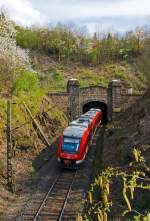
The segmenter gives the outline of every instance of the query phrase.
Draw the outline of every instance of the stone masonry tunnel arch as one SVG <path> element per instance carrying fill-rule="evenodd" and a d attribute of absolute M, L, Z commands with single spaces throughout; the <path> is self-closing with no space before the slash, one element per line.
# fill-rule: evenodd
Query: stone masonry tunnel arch
<path fill-rule="evenodd" d="M 124 111 L 132 105 L 136 100 L 140 98 L 143 94 L 138 95 L 136 94 L 128 94 L 128 92 L 127 88 L 123 88 L 121 82 L 118 80 L 111 80 L 108 85 L 108 89 L 100 86 L 93 86 L 82 88 L 80 88 L 79 80 L 75 79 L 70 79 L 67 84 L 67 90 L 64 92 L 58 92 L 48 93 L 48 96 L 52 99 L 53 103 L 61 109 L 67 116 L 69 121 L 71 121 L 77 119 L 82 113 L 87 111 L 91 108 L 93 107 L 97 108 L 101 108 L 103 112 L 103 122 L 107 122 L 107 118 L 110 120 L 114 119 L 120 112 Z"/>
<path fill-rule="evenodd" d="M 107 104 L 101 101 L 90 101 L 86 103 L 82 106 L 82 113 L 84 113 L 90 110 L 90 108 L 97 108 L 101 109 L 103 114 L 102 117 L 102 123 L 107 123 L 108 118 L 107 113 Z"/>

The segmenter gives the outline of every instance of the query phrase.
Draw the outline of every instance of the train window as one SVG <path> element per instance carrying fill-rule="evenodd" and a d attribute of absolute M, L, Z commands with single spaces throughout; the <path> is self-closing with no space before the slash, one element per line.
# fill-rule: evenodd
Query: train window
<path fill-rule="evenodd" d="M 81 123 L 89 123 L 90 122 L 89 119 L 79 119 L 78 122 Z"/>
<path fill-rule="evenodd" d="M 83 122 L 87 122 L 89 124 L 91 122 L 91 118 L 90 120 L 87 116 L 82 116 L 81 119 L 80 117 L 78 121 Z"/>
<path fill-rule="evenodd" d="M 68 153 L 77 153 L 79 148 L 80 140 L 81 139 L 73 138 L 66 137 L 68 138 L 64 138 L 62 146 L 62 151 Z"/>

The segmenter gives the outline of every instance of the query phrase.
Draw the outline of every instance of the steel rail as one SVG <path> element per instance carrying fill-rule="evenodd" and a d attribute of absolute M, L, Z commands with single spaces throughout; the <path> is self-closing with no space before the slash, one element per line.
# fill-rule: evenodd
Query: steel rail
<path fill-rule="evenodd" d="M 77 173 L 77 170 L 76 170 L 71 183 L 70 185 L 67 193 L 63 204 L 58 218 L 58 221 L 61 221 L 62 217 L 64 213 L 65 208 L 67 203 L 67 201 L 69 197 L 73 183 L 74 183 L 75 177 Z"/>
<path fill-rule="evenodd" d="M 48 198 L 50 194 L 53 189 L 53 188 L 55 185 L 60 176 L 60 174 L 59 174 L 51 186 L 49 190 L 44 198 L 44 199 L 41 204 L 37 212 L 36 211 L 36 215 L 34 217 L 33 221 L 36 221 L 40 214 Z"/>
<path fill-rule="evenodd" d="M 51 186 L 49 190 L 46 194 L 43 200 L 36 213 L 34 217 L 33 221 L 37 221 L 46 203 L 46 202 L 52 191 L 55 186 L 55 185 L 61 176 L 63 174 L 59 174 L 56 178 L 52 185 Z M 67 201 L 69 197 L 71 190 L 72 186 L 74 182 L 77 171 L 77 169 L 74 174 L 72 179 L 65 197 L 64 196 L 64 201 L 60 211 L 58 215 L 58 221 L 61 221 L 64 211 L 65 207 L 66 207 Z"/>

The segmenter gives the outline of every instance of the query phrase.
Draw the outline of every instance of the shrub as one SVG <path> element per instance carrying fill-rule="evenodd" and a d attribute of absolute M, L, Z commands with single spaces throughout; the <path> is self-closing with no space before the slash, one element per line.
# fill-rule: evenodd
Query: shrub
<path fill-rule="evenodd" d="M 25 70 L 21 70 L 19 75 L 20 76 L 16 77 L 13 88 L 13 92 L 16 94 L 18 94 L 18 93 L 23 91 L 28 92 L 35 91 L 39 89 L 39 79 L 37 73 L 35 73 Z"/>
<path fill-rule="evenodd" d="M 39 49 L 41 43 L 40 40 L 39 34 L 37 32 L 33 32 L 33 31 L 29 29 L 25 29 L 21 27 L 17 26 L 16 28 L 17 30 L 16 39 L 17 45 L 21 46 L 22 48 L 27 49 L 34 50 L 38 48 Z"/>

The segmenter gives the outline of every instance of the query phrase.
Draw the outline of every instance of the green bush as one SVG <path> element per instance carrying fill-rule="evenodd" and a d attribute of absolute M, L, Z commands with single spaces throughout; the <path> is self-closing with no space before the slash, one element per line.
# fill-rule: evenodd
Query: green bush
<path fill-rule="evenodd" d="M 55 67 L 50 68 L 52 69 L 46 71 L 44 75 L 40 77 L 40 84 L 42 88 L 46 91 L 64 91 L 66 88 L 65 80 L 64 79 L 61 71 L 57 70 Z"/>
<path fill-rule="evenodd" d="M 40 48 L 41 43 L 41 39 L 38 33 L 39 32 L 35 32 L 29 29 L 25 29 L 21 27 L 17 26 L 16 28 L 17 30 L 16 39 L 17 45 L 18 45 L 25 49 L 35 50 Z"/>
<path fill-rule="evenodd" d="M 37 73 L 29 72 L 31 71 L 21 70 L 19 74 L 20 75 L 16 77 L 13 88 L 13 92 L 16 94 L 18 94 L 20 92 L 28 92 L 35 91 L 39 89 L 39 79 Z"/>

